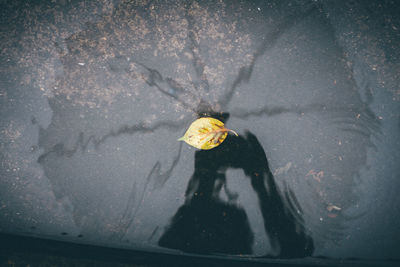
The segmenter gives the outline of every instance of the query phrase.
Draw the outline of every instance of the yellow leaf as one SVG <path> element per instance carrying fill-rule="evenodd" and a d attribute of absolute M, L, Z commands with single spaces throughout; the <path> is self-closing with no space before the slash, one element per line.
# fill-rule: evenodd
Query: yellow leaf
<path fill-rule="evenodd" d="M 234 133 L 237 137 L 238 135 L 235 131 L 228 129 L 224 127 L 224 123 L 216 119 L 209 117 L 204 117 L 198 119 L 192 123 L 186 132 L 183 137 L 179 138 L 178 141 L 184 141 L 188 144 L 199 149 L 208 150 L 218 146 L 225 140 L 227 136 L 229 131 Z"/>

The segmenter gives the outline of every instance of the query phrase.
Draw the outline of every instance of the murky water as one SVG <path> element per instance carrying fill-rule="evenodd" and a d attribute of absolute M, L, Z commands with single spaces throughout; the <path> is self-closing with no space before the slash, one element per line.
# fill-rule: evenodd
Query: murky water
<path fill-rule="evenodd" d="M 136 249 L 170 249 L 205 254 L 215 253 L 285 258 L 312 257 L 398 259 L 396 245 L 399 241 L 398 181 L 399 169 L 399 52 L 393 48 L 399 45 L 399 19 L 392 4 L 358 3 L 337 4 L 315 1 L 229 2 L 206 3 L 197 1 L 172 3 L 139 1 L 119 1 L 91 4 L 84 2 L 70 3 L 65 1 L 51 6 L 40 4 L 4 4 L 6 27 L 2 30 L 1 77 L 1 146 L 0 231 Z M 239 133 L 239 137 L 230 136 L 218 147 L 209 151 L 200 151 L 176 141 L 195 119 L 203 116 L 219 118 Z M 381 27 L 370 28 L 382 20 L 380 14 L 385 14 Z"/>

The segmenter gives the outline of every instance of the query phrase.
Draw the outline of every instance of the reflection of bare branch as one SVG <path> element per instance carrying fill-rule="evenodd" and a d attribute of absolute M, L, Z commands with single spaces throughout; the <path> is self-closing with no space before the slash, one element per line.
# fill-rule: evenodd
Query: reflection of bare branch
<path fill-rule="evenodd" d="M 161 164 L 158 160 L 155 164 L 146 178 L 146 182 L 143 190 L 141 190 L 140 196 L 136 204 L 136 197 L 138 193 L 135 189 L 136 189 L 136 181 L 133 185 L 133 188 L 127 202 L 125 210 L 120 220 L 117 228 L 118 232 L 117 232 L 111 237 L 120 240 L 126 235 L 126 233 L 132 224 L 135 218 L 137 213 L 140 209 L 144 202 L 146 192 L 150 182 L 154 181 L 154 188 L 161 188 L 170 177 L 180 158 L 182 149 L 182 143 L 180 143 L 178 153 L 173 160 L 171 165 L 165 172 L 161 173 Z"/>
<path fill-rule="evenodd" d="M 258 117 L 266 115 L 269 116 L 273 116 L 282 114 L 287 113 L 293 113 L 301 115 L 302 114 L 308 112 L 325 111 L 326 109 L 327 108 L 323 105 L 319 104 L 311 104 L 304 106 L 300 106 L 296 105 L 291 107 L 274 107 L 270 108 L 266 106 L 261 108 L 257 110 L 253 110 L 249 111 L 245 110 L 235 110 L 231 112 L 231 116 L 236 118 L 245 119 L 249 117 Z"/>
<path fill-rule="evenodd" d="M 161 164 L 156 168 L 151 178 L 154 182 L 154 188 L 158 189 L 162 187 L 170 177 L 174 169 L 178 163 L 181 155 L 182 147 L 183 142 L 180 142 L 179 147 L 178 153 L 177 155 L 174 159 L 169 169 L 168 169 L 164 172 L 160 172 L 161 166 Z"/>
<path fill-rule="evenodd" d="M 188 22 L 188 37 L 190 41 L 189 50 L 191 51 L 192 57 L 192 63 L 198 78 L 200 79 L 200 89 L 195 83 L 194 85 L 197 91 L 201 91 L 203 88 L 205 91 L 209 91 L 209 84 L 206 76 L 204 72 L 205 64 L 201 58 L 200 55 L 200 48 L 199 44 L 196 40 L 196 34 L 194 29 L 194 25 L 195 23 L 194 18 L 190 13 L 189 11 L 190 7 L 188 7 L 186 11 L 185 17 Z"/>
<path fill-rule="evenodd" d="M 160 73 L 160 72 L 155 69 L 150 68 L 144 64 L 138 62 L 136 63 L 146 70 L 147 74 L 142 73 L 143 78 L 148 85 L 152 87 L 156 87 L 159 91 L 168 96 L 173 98 L 187 108 L 195 112 L 195 108 L 193 106 L 197 101 L 198 97 L 189 91 L 184 90 L 183 86 L 182 86 L 176 81 L 168 77 L 164 79 Z M 187 96 L 191 97 L 192 103 L 187 103 L 183 98 L 183 96 Z M 162 85 L 169 87 L 165 89 Z"/>
<path fill-rule="evenodd" d="M 378 118 L 367 109 L 362 107 L 360 108 L 352 108 L 350 111 L 348 107 L 342 107 L 338 106 L 334 107 L 328 107 L 322 104 L 308 104 L 310 105 L 301 106 L 297 105 L 289 107 L 272 107 L 270 108 L 266 106 L 255 110 L 233 110 L 230 115 L 235 118 L 246 119 L 250 117 L 273 116 L 288 113 L 303 115 L 312 112 L 325 115 L 328 120 L 331 120 L 332 125 L 337 125 L 338 128 L 343 131 L 359 134 L 369 137 L 372 135 L 378 138 L 381 131 L 380 122 Z"/>
<path fill-rule="evenodd" d="M 78 139 L 76 143 L 72 148 L 68 148 L 62 143 L 58 143 L 53 146 L 50 150 L 39 156 L 38 162 L 42 162 L 46 157 L 53 153 L 55 153 L 60 156 L 72 157 L 80 147 L 81 151 L 86 150 L 87 146 L 92 143 L 97 148 L 101 144 L 105 142 L 108 138 L 112 137 L 116 137 L 121 135 L 126 134 L 132 135 L 138 133 L 150 133 L 155 131 L 159 129 L 166 129 L 175 130 L 179 129 L 184 126 L 184 122 L 168 121 L 163 121 L 158 123 L 151 126 L 147 126 L 142 123 L 130 126 L 126 125 L 121 127 L 116 131 L 112 130 L 107 134 L 98 139 L 93 135 L 86 138 L 85 137 L 83 132 L 81 132 Z"/>
<path fill-rule="evenodd" d="M 262 38 L 264 40 L 260 46 L 253 55 L 252 60 L 248 66 L 244 66 L 240 68 L 239 72 L 232 85 L 230 89 L 222 97 L 219 101 L 219 103 L 223 109 L 226 109 L 232 98 L 235 91 L 240 84 L 244 82 L 248 82 L 250 79 L 255 65 L 257 60 L 268 50 L 272 48 L 276 43 L 279 38 L 298 21 L 304 19 L 316 10 L 315 8 L 312 8 L 306 12 L 302 14 L 294 14 L 283 22 L 275 27 L 274 27 L 272 31 L 266 34 L 266 36 Z"/>
<path fill-rule="evenodd" d="M 137 195 L 136 185 L 136 181 L 135 181 L 131 190 L 125 209 L 116 229 L 116 230 L 111 237 L 111 239 L 114 239 L 121 240 L 125 234 L 137 212 L 138 208 L 136 206 L 136 209 L 133 208 L 135 204 Z M 141 199 L 143 200 L 144 190 L 140 190 L 142 193 Z"/>

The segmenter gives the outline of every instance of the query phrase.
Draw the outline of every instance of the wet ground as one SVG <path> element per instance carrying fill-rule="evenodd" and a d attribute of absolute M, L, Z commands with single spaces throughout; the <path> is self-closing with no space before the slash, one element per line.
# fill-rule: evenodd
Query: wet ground
<path fill-rule="evenodd" d="M 400 241 L 399 175 L 400 81 L 400 5 L 390 1 L 252 1 L 187 1 L 168 3 L 161 1 L 3 1 L 1 5 L 0 126 L 1 183 L 0 192 L 0 232 L 83 243 L 152 251 L 252 256 L 270 258 L 292 258 L 315 257 L 397 260 Z M 230 135 L 219 147 L 202 152 L 177 140 L 197 117 L 211 116 L 225 122 L 227 127 L 239 133 L 238 137 Z"/>

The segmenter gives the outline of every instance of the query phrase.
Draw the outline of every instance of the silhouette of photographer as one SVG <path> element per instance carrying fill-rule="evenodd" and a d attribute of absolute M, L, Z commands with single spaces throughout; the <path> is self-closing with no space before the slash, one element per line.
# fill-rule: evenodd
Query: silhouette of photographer
<path fill-rule="evenodd" d="M 158 242 L 160 246 L 177 249 L 188 252 L 201 253 L 252 254 L 253 233 L 250 227 L 246 213 L 243 208 L 233 203 L 237 195 L 229 191 L 226 185 L 226 169 L 231 168 L 243 169 L 246 176 L 251 179 L 251 185 L 257 196 L 263 219 L 265 229 L 270 241 L 274 254 L 266 253 L 266 257 L 292 258 L 310 256 L 314 248 L 312 239 L 305 231 L 300 215 L 294 213 L 292 204 L 287 196 L 289 192 L 281 193 L 275 182 L 269 166 L 265 152 L 253 133 L 247 132 L 245 137 L 229 135 L 221 145 L 211 150 L 201 150 L 195 152 L 195 170 L 188 184 L 185 196 L 185 203 L 178 210 Z M 202 113 L 202 116 L 210 116 L 225 122 L 230 115 L 226 113 Z M 218 196 L 223 187 L 228 197 L 228 202 L 223 200 Z"/>

